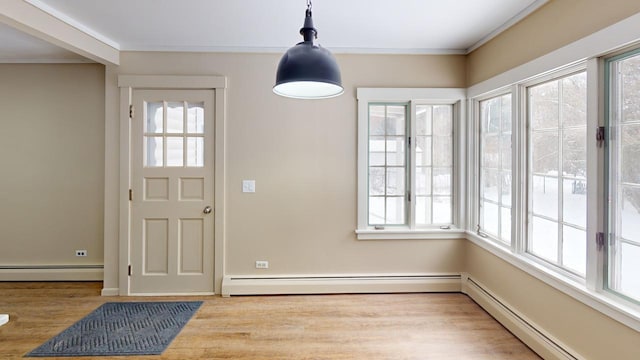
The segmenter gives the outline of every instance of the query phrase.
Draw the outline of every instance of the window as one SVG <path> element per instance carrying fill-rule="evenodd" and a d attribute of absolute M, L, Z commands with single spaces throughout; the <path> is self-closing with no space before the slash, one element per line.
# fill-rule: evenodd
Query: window
<path fill-rule="evenodd" d="M 407 105 L 373 104 L 369 106 L 369 185 L 368 190 L 369 202 L 368 223 L 375 225 L 395 225 L 406 224 L 406 200 L 408 195 L 407 188 L 407 164 L 408 154 L 406 150 L 407 136 Z"/>
<path fill-rule="evenodd" d="M 607 250 L 608 265 L 606 286 L 611 290 L 629 298 L 640 301 L 640 212 L 640 55 L 637 50 L 610 59 L 607 64 L 609 108 L 607 129 L 609 133 L 608 160 L 608 197 L 610 201 L 608 209 L 608 227 L 609 246 Z"/>
<path fill-rule="evenodd" d="M 527 182 L 528 186 L 527 225 L 528 234 L 526 248 L 527 252 L 543 260 L 583 277 L 586 273 L 586 188 L 586 71 L 527 87 L 528 157 Z"/>
<path fill-rule="evenodd" d="M 460 118 L 461 101 L 464 97 L 464 89 L 358 89 L 359 111 L 359 152 L 358 165 L 359 169 L 358 230 L 358 238 L 381 238 L 369 236 L 375 233 L 388 235 L 395 232 L 404 233 L 397 238 L 406 238 L 406 232 L 418 233 L 422 232 L 450 230 L 455 226 L 459 208 L 455 206 L 456 184 L 455 137 L 456 120 Z"/>
<path fill-rule="evenodd" d="M 204 103 L 174 102 L 146 102 L 146 120 L 144 124 L 144 167 L 204 167 Z"/>
<path fill-rule="evenodd" d="M 479 101 L 480 139 L 480 149 L 479 153 L 480 159 L 479 221 L 477 231 L 481 236 L 488 236 L 507 244 L 511 243 L 512 163 L 512 118 L 511 94 L 507 94 Z"/>

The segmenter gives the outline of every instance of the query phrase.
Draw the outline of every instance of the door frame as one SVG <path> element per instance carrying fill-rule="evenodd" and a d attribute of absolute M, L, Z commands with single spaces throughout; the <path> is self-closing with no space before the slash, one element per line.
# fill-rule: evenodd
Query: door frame
<path fill-rule="evenodd" d="M 119 235 L 118 270 L 119 295 L 124 296 L 130 295 L 130 277 L 128 273 L 128 268 L 131 263 L 131 203 L 129 199 L 129 189 L 131 189 L 131 132 L 130 109 L 133 99 L 133 91 L 138 90 L 214 90 L 214 136 L 215 158 L 213 183 L 214 187 L 214 282 L 214 294 L 220 294 L 222 281 L 224 275 L 225 213 L 225 151 L 226 97 L 227 77 L 206 75 L 200 76 L 135 75 L 118 75 L 118 83 L 120 104 L 119 115 L 120 120 L 119 195 Z M 138 112 L 144 109 L 133 109 Z"/>

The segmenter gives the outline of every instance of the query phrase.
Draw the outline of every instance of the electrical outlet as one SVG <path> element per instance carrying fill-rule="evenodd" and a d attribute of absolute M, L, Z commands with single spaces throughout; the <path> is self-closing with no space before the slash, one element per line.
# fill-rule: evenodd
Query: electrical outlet
<path fill-rule="evenodd" d="M 87 250 L 76 250 L 75 252 L 76 256 L 81 257 L 86 257 L 87 255 Z"/>
<path fill-rule="evenodd" d="M 268 269 L 269 267 L 269 262 L 267 261 L 256 261 L 255 264 L 256 269 Z"/>

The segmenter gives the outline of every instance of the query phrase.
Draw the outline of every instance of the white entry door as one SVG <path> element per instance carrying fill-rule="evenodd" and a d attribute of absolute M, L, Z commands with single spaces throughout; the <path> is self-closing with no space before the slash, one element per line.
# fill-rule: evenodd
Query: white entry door
<path fill-rule="evenodd" d="M 133 94 L 133 116 L 131 120 L 131 230 L 131 245 L 130 294 L 210 294 L 214 292 L 214 142 L 214 90 L 135 90 Z"/>

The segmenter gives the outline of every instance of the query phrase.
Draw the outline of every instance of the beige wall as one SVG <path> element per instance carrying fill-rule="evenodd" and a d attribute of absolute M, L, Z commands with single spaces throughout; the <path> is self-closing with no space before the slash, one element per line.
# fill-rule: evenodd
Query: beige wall
<path fill-rule="evenodd" d="M 465 80 L 465 56 L 402 56 L 346 55 L 337 57 L 342 70 L 345 94 L 338 98 L 315 101 L 292 100 L 277 96 L 271 91 L 280 54 L 209 54 L 124 52 L 121 57 L 121 66 L 108 69 L 107 83 L 108 107 L 117 107 L 117 92 L 114 86 L 117 74 L 223 75 L 228 78 L 227 117 L 227 171 L 226 274 L 238 275 L 297 274 L 410 273 L 457 272 L 461 269 L 464 240 L 392 241 L 358 241 L 355 236 L 356 220 L 356 87 L 463 87 Z M 114 266 L 118 240 L 111 237 L 106 245 L 107 259 Z M 242 179 L 255 179 L 256 193 L 248 194 L 240 192 Z M 255 270 L 255 260 L 269 260 L 270 270 Z M 118 121 L 115 110 L 111 115 L 106 121 Z M 112 279 L 112 274 L 105 273 L 105 280 Z M 117 154 L 110 163 L 117 164 Z M 115 286 L 105 283 L 106 288 Z"/>
<path fill-rule="evenodd" d="M 640 1 L 620 0 L 550 0 L 548 3 L 529 16 L 468 55 L 467 60 L 468 86 L 474 85 L 491 77 L 541 56 L 628 17 L 640 11 Z"/>
<path fill-rule="evenodd" d="M 466 248 L 466 264 L 467 270 L 472 278 L 479 281 L 512 307 L 548 333 L 575 351 L 585 359 L 602 360 L 608 359 L 625 360 L 638 360 L 640 336 L 638 332 L 577 301 L 509 264 L 483 249 L 468 241 Z"/>
<path fill-rule="evenodd" d="M 104 135 L 104 66 L 95 64 L 43 65 L 32 64 L 12 65 L 4 64 L 0 66 L 0 107 L 2 114 L 0 121 L 0 162 L 2 169 L 0 180 L 0 266 L 21 265 L 60 265 L 103 264 Z M 83 259 L 75 256 L 75 249 L 86 249 L 89 255 Z"/>

